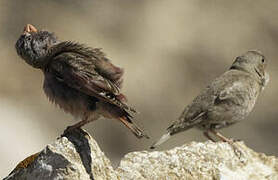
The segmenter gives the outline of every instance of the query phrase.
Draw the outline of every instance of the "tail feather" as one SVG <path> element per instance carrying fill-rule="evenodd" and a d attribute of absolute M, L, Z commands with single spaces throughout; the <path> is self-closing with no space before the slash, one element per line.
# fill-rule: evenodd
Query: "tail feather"
<path fill-rule="evenodd" d="M 169 132 L 165 134 L 157 141 L 150 147 L 150 149 L 154 149 L 158 146 L 162 144 L 168 140 L 168 138 L 169 140 L 171 136 L 170 132 Z"/>
<path fill-rule="evenodd" d="M 195 114 L 193 118 L 189 119 L 186 118 L 185 113 L 186 115 L 188 111 L 188 107 L 183 113 L 179 119 L 179 120 L 174 122 L 172 125 L 167 128 L 167 133 L 163 135 L 160 139 L 153 144 L 150 148 L 153 149 L 167 141 L 171 136 L 180 132 L 185 131 L 193 127 L 198 124 L 202 121 L 202 119 L 201 117 L 207 113 L 205 112 L 200 112 L 196 114 Z"/>
<path fill-rule="evenodd" d="M 126 117 L 120 117 L 119 119 L 126 127 L 130 129 L 133 134 L 138 138 L 140 138 L 144 137 L 148 139 L 149 139 L 149 136 L 142 131 L 144 130 L 142 130 L 134 123 L 128 118 Z"/>

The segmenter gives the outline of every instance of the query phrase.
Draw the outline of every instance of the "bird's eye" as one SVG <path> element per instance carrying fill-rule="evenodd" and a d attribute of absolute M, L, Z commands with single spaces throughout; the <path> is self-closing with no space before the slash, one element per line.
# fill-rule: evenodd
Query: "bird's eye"
<path fill-rule="evenodd" d="M 261 61 L 263 64 L 265 61 L 265 59 L 263 57 Z"/>

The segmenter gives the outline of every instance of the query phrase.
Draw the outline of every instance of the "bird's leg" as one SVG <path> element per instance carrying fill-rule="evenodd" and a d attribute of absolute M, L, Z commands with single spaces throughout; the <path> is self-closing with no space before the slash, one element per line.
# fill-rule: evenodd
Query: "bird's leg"
<path fill-rule="evenodd" d="M 218 132 L 217 132 L 213 130 L 208 130 L 211 132 L 216 136 L 222 140 L 224 142 L 229 142 L 227 143 L 232 144 L 235 142 L 231 139 L 227 138 Z"/>
<path fill-rule="evenodd" d="M 205 137 L 206 137 L 213 142 L 217 142 L 209 135 L 208 131 L 206 131 L 203 133 Z"/>
<path fill-rule="evenodd" d="M 68 126 L 65 131 L 66 132 L 68 132 L 78 128 L 80 128 L 86 124 L 90 122 L 89 119 L 90 118 L 86 115 L 84 115 L 82 119 L 82 120 L 75 124 L 71 126 Z"/>
<path fill-rule="evenodd" d="M 235 153 L 239 158 L 240 160 L 243 154 L 241 150 L 236 146 L 233 139 L 231 139 L 227 138 L 218 132 L 217 132 L 214 130 L 208 130 L 211 132 L 216 136 L 222 140 L 224 142 L 226 142 L 230 144 L 233 148 Z"/>
<path fill-rule="evenodd" d="M 223 141 L 225 142 L 232 143 L 239 141 L 242 141 L 240 139 L 236 139 L 236 140 L 231 138 L 227 138 L 218 132 L 217 132 L 213 130 L 210 130 L 210 132 L 214 131 L 213 133 L 214 134 Z"/>

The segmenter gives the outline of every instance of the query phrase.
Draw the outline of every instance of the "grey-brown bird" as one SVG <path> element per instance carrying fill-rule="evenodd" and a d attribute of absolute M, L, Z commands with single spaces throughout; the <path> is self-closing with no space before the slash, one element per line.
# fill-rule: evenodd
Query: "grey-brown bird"
<path fill-rule="evenodd" d="M 27 63 L 33 67 L 42 70 L 44 77 L 44 82 L 43 89 L 49 100 L 55 103 L 66 112 L 70 113 L 75 117 L 83 119 L 69 128 L 68 130 L 80 127 L 92 121 L 96 120 L 101 116 L 107 118 L 116 119 L 122 122 L 126 127 L 130 129 L 135 136 L 139 138 L 144 137 L 149 138 L 136 124 L 132 122 L 132 117 L 131 113 L 137 112 L 126 104 L 126 98 L 121 92 L 121 88 L 123 81 L 123 69 L 113 65 L 101 50 L 97 48 L 91 48 L 81 44 L 69 41 L 59 41 L 54 34 L 47 31 L 38 30 L 33 26 L 29 24 L 24 28 L 23 33 L 18 40 L 15 46 L 18 54 Z"/>
<path fill-rule="evenodd" d="M 268 82 L 269 77 L 265 70 L 266 68 L 267 62 L 264 56 L 259 51 L 249 51 L 236 58 L 229 70 L 216 79 L 208 86 L 194 99 L 192 103 L 187 106 L 177 121 L 173 122 L 171 126 L 167 128 L 167 133 L 165 134 L 155 143 L 150 148 L 154 148 L 168 140 L 172 136 L 178 133 L 192 128 L 196 128 L 203 131 L 206 137 L 214 141 L 210 136 L 209 133 L 211 133 L 218 137 L 222 140 L 227 142 L 232 143 L 232 140 L 225 137 L 215 130 L 217 130 L 226 127 L 241 121 L 250 113 L 254 106 L 258 96 L 264 88 Z"/>

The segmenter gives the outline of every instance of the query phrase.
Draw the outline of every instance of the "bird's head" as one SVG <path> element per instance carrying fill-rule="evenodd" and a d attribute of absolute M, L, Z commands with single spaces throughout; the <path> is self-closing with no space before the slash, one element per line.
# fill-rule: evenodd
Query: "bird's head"
<path fill-rule="evenodd" d="M 240 56 L 236 58 L 236 59 L 233 63 L 230 69 L 233 69 L 242 70 L 246 72 L 251 73 L 254 77 L 260 81 L 262 86 L 266 86 L 269 80 L 269 76 L 267 72 L 266 73 L 267 60 L 264 55 L 261 52 L 253 50 L 252 51 L 248 51 Z"/>
<path fill-rule="evenodd" d="M 42 68 L 46 65 L 45 59 L 46 54 L 47 56 L 47 52 L 51 46 L 55 45 L 58 41 L 56 36 L 54 34 L 47 31 L 41 31 L 37 30 L 33 25 L 27 24 L 24 28 L 23 32 L 17 41 L 15 45 L 15 47 L 19 56 L 23 59 L 30 65 L 35 68 Z"/>

